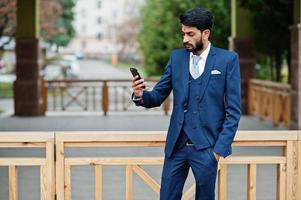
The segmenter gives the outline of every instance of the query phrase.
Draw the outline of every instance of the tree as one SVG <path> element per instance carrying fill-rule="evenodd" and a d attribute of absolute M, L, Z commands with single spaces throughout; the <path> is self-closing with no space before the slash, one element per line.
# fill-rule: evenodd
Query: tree
<path fill-rule="evenodd" d="M 290 32 L 288 27 L 293 23 L 293 1 L 277 0 L 240 0 L 241 6 L 251 10 L 253 18 L 253 25 L 255 33 L 255 42 L 256 50 L 261 57 L 269 57 L 267 58 L 273 62 L 272 66 L 276 71 L 274 80 L 281 81 L 281 68 L 284 56 L 289 62 L 290 58 Z"/>
<path fill-rule="evenodd" d="M 55 24 L 57 29 L 58 29 L 60 34 L 55 35 L 55 36 L 48 39 L 48 42 L 55 44 L 58 46 L 64 46 L 68 45 L 68 44 L 74 36 L 75 34 L 75 30 L 73 26 L 74 14 L 73 9 L 75 5 L 75 4 L 74 0 L 60 0 L 60 1 L 62 8 L 62 15 L 58 19 Z"/>
<path fill-rule="evenodd" d="M 16 30 L 16 14 L 15 16 L 16 10 L 16 2 L 13 0 L 0 0 L 0 39 L 1 37 L 3 41 L 1 41 L 0 46 L 0 57 L 1 59 L 2 55 L 4 49 L 4 46 L 10 42 L 15 34 Z M 3 35 L 4 36 L 6 36 L 6 40 L 4 41 Z"/>
<path fill-rule="evenodd" d="M 169 54 L 172 49 L 182 47 L 182 38 L 180 30 L 180 24 L 178 19 L 179 15 L 192 8 L 200 6 L 212 11 L 215 17 L 215 25 L 213 30 L 211 39 L 215 45 L 222 47 L 227 47 L 227 38 L 230 34 L 230 5 L 228 0 L 213 1 L 199 0 L 192 1 L 174 0 L 148 0 L 142 11 L 142 24 L 139 36 L 139 40 L 142 52 L 144 56 L 144 60 L 146 71 L 148 75 L 156 75 L 161 74 L 168 59 Z"/>
<path fill-rule="evenodd" d="M 59 46 L 66 46 L 74 35 L 75 31 L 72 25 L 73 17 L 74 14 L 72 10 L 75 4 L 73 0 L 40 0 L 40 19 L 41 35 L 42 39 L 48 42 L 56 44 Z M 1 56 L 1 50 L 3 51 L 5 45 L 7 44 L 14 38 L 16 30 L 16 0 L 0 0 L 0 38 L 6 37 L 7 38 L 6 42 L 0 43 L 0 58 Z"/>
<path fill-rule="evenodd" d="M 56 24 L 57 20 L 61 17 L 63 12 L 62 7 L 60 0 L 41 0 L 40 5 L 40 19 L 41 37 L 46 41 L 47 41 L 56 36 L 63 33 L 64 31 L 56 26 Z"/>

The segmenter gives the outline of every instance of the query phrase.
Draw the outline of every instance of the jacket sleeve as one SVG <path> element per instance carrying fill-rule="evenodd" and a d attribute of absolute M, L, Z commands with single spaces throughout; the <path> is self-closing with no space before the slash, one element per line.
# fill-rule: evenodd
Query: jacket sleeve
<path fill-rule="evenodd" d="M 238 55 L 235 53 L 233 58 L 227 67 L 226 82 L 225 101 L 226 117 L 223 126 L 222 130 L 219 134 L 219 136 L 215 145 L 213 151 L 224 157 L 229 156 L 232 152 L 231 144 L 232 144 L 235 135 L 237 130 L 241 114 L 241 89 L 240 72 L 240 68 L 239 64 Z"/>
<path fill-rule="evenodd" d="M 172 89 L 172 83 L 171 60 L 171 56 L 164 70 L 164 72 L 159 81 L 154 87 L 152 91 L 143 91 L 143 93 L 142 97 L 140 101 L 134 101 L 134 103 L 138 106 L 142 106 L 148 108 L 150 108 L 160 106 L 169 95 Z"/>

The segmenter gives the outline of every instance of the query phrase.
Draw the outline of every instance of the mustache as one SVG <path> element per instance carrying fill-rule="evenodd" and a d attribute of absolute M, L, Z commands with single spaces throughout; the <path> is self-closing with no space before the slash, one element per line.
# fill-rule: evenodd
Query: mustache
<path fill-rule="evenodd" d="M 189 46 L 187 45 L 192 46 L 194 46 L 190 43 L 186 42 L 183 43 L 184 46 Z"/>

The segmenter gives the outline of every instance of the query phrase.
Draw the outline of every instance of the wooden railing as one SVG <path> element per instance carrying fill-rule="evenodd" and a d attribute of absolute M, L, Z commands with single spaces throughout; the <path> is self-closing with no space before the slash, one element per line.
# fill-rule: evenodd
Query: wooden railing
<path fill-rule="evenodd" d="M 40 166 L 40 200 L 50 200 L 54 199 L 55 195 L 55 174 L 54 172 L 55 168 L 54 159 L 54 133 L 44 132 L 36 132 L 32 133 L 24 132 L 0 132 L 0 148 L 41 148 L 45 149 L 46 153 L 46 157 L 0 157 L 0 166 L 6 166 L 9 170 L 8 174 L 9 178 L 8 189 L 9 187 L 9 200 L 15 200 L 19 199 L 18 196 L 18 170 L 17 170 L 19 166 Z"/>
<path fill-rule="evenodd" d="M 47 111 L 47 110 L 56 111 L 65 111 L 69 110 L 78 111 L 102 111 L 106 115 L 110 111 L 120 111 L 137 110 L 141 109 L 134 106 L 133 102 L 131 100 L 132 91 L 131 86 L 131 80 L 55 80 L 51 81 L 43 81 L 42 88 L 42 96 L 43 102 L 45 102 L 42 106 L 42 110 Z M 161 109 L 163 109 L 165 114 L 168 114 L 170 107 L 170 99 L 168 98 L 164 103 Z M 146 80 L 150 87 L 154 86 L 157 80 Z"/>
<path fill-rule="evenodd" d="M 16 166 L 23 165 L 37 165 L 41 167 L 41 199 L 54 199 L 53 195 L 54 185 L 56 189 L 57 200 L 66 200 L 71 199 L 71 168 L 75 166 L 82 166 L 86 165 L 95 167 L 95 199 L 99 200 L 103 199 L 103 166 L 108 166 L 117 165 L 125 167 L 126 185 L 126 200 L 133 200 L 133 173 L 137 174 L 155 193 L 159 194 L 160 185 L 141 167 L 147 165 L 163 165 L 163 157 L 86 157 L 82 157 L 66 156 L 65 149 L 71 147 L 76 148 L 87 147 L 85 148 L 106 147 L 141 147 L 145 148 L 156 147 L 162 147 L 165 143 L 165 132 L 63 132 L 59 133 L 0 133 L 0 147 L 46 147 L 46 158 L 0 158 L 0 166 L 9 166 L 9 182 L 10 200 L 17 199 L 17 187 Z M 219 161 L 218 172 L 218 200 L 227 200 L 228 181 L 227 177 L 229 165 L 247 165 L 247 195 L 242 199 L 256 200 L 257 171 L 258 165 L 268 164 L 277 166 L 276 181 L 277 200 L 301 200 L 301 131 L 239 131 L 232 146 L 244 148 L 247 147 L 281 147 L 283 151 L 281 155 L 274 156 L 268 155 L 233 155 Z M 183 199 L 188 200 L 194 196 L 195 188 L 193 184 L 184 194 Z M 53 177 L 53 169 L 54 161 L 53 157 L 54 149 L 54 137 L 56 148 L 56 181 Z"/>
<path fill-rule="evenodd" d="M 248 103 L 249 101 L 248 110 L 248 114 L 253 114 L 257 116 L 261 119 L 268 119 L 272 121 L 274 125 L 278 125 L 284 123 L 288 127 L 290 126 L 291 108 L 291 104 L 290 85 L 288 84 L 279 83 L 254 79 L 250 79 L 248 86 Z"/>

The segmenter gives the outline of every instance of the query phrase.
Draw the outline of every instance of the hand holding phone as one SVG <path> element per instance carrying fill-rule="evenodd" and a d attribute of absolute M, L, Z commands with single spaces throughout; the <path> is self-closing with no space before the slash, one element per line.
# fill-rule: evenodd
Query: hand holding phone
<path fill-rule="evenodd" d="M 145 89 L 145 83 L 141 76 L 136 68 L 130 68 L 130 70 L 133 76 L 132 84 L 133 92 L 134 90 L 134 95 L 137 97 L 141 97 L 144 89 Z"/>
<path fill-rule="evenodd" d="M 130 70 L 132 74 L 135 79 L 135 82 L 142 79 L 140 74 L 139 73 L 137 69 L 132 67 L 131 69 L 130 67 Z M 145 89 L 145 85 L 144 84 L 141 88 Z M 145 81 L 141 82 L 144 83 L 144 82 Z"/>

